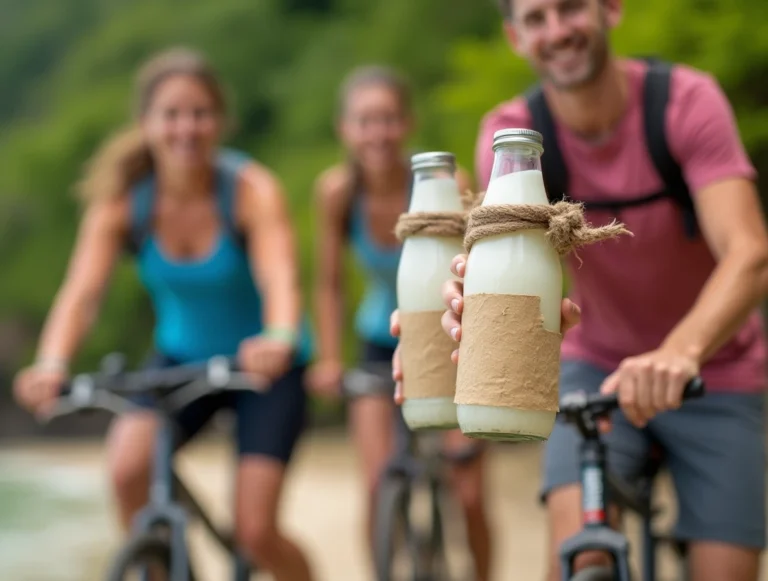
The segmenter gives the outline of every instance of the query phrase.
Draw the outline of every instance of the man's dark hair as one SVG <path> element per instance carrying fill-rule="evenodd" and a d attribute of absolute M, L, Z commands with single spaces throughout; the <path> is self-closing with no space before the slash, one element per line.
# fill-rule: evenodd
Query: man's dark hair
<path fill-rule="evenodd" d="M 505 19 L 511 20 L 513 16 L 513 12 L 512 5 L 513 0 L 496 0 L 497 5 L 502 14 Z"/>

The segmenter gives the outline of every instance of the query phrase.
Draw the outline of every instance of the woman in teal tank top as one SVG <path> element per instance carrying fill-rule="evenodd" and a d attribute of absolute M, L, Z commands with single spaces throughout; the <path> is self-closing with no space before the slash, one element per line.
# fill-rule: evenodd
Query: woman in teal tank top
<path fill-rule="evenodd" d="M 221 150 L 218 143 L 226 120 L 225 96 L 214 72 L 200 55 L 186 50 L 174 50 L 156 57 L 144 67 L 139 77 L 136 127 L 115 137 L 95 158 L 81 187 L 86 209 L 66 278 L 45 325 L 36 363 L 17 377 L 16 394 L 27 407 L 37 409 L 51 400 L 66 376 L 68 364 L 96 316 L 100 297 L 105 293 L 112 269 L 124 248 L 130 248 L 155 310 L 154 355 L 148 365 L 161 366 L 204 360 L 217 355 L 236 356 L 242 369 L 273 380 L 268 392 L 224 392 L 195 401 L 178 413 L 179 446 L 194 436 L 219 408 L 234 408 L 239 458 L 236 499 L 238 541 L 244 553 L 278 581 L 310 581 L 311 573 L 303 552 L 283 534 L 277 523 L 277 503 L 288 463 L 305 424 L 307 400 L 303 385 L 304 368 L 311 356 L 308 328 L 302 317 L 295 242 L 280 181 L 267 169 L 235 151 Z M 142 411 L 121 416 L 111 428 L 108 440 L 109 464 L 123 528 L 130 528 L 134 515 L 148 500 L 148 480 L 156 424 L 155 415 Z"/>
<path fill-rule="evenodd" d="M 399 215 L 407 209 L 410 196 L 411 176 L 406 144 L 412 125 L 409 91 L 399 75 L 385 68 L 367 67 L 353 72 L 343 84 L 337 128 L 350 162 L 326 170 L 317 180 L 316 190 L 320 238 L 318 242 L 318 274 L 315 285 L 319 357 L 311 370 L 307 381 L 314 391 L 337 395 L 343 372 L 341 341 L 343 314 L 342 292 L 343 284 L 342 265 L 345 246 L 352 250 L 366 278 L 365 292 L 356 312 L 354 325 L 358 338 L 361 364 L 390 365 L 397 341 L 390 333 L 390 316 L 397 306 L 396 279 L 401 247 L 393 233 Z M 378 478 L 393 451 L 394 439 L 394 398 L 371 395 L 350 401 L 350 423 L 364 473 L 368 496 L 368 534 L 371 530 L 371 517 Z M 483 455 L 470 465 L 452 467 L 456 493 L 463 507 L 478 581 L 488 580 L 490 539 L 483 504 Z M 457 430 L 447 434 L 447 445 L 459 447 L 466 446 L 468 439 Z M 471 188 L 467 174 L 460 170 L 457 175 L 462 189 Z"/>

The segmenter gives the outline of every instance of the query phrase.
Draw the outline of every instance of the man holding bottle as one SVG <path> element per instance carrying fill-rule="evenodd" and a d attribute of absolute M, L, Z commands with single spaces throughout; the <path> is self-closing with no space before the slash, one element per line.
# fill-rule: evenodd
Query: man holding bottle
<path fill-rule="evenodd" d="M 617 218 L 635 235 L 580 249 L 581 262 L 571 263 L 572 300 L 563 300 L 563 337 L 560 395 L 576 390 L 618 392 L 623 414 L 614 421 L 608 441 L 610 466 L 628 480 L 639 474 L 652 442 L 662 445 L 678 496 L 679 518 L 676 535 L 689 543 L 690 577 L 697 581 L 758 581 L 760 553 L 765 545 L 765 427 L 763 410 L 768 350 L 758 307 L 768 291 L 768 238 L 755 185 L 756 173 L 744 150 L 729 103 L 714 78 L 692 68 L 619 58 L 612 54 L 607 36 L 622 18 L 622 0 L 500 0 L 510 45 L 540 75 L 540 89 L 497 106 L 482 119 L 478 141 L 476 166 L 480 187 L 488 185 L 493 158 L 491 144 L 495 130 L 514 127 L 532 128 L 544 133 L 543 170 L 549 196 L 586 202 L 587 217 L 596 227 Z M 546 444 L 542 495 L 546 502 L 550 532 L 548 580 L 559 580 L 558 547 L 581 527 L 577 433 L 558 422 Z M 461 340 L 462 283 L 448 282 L 444 290 L 446 332 Z M 680 406 L 684 383 L 699 373 L 707 384 L 707 396 Z M 605 554 L 584 554 L 576 563 L 577 569 L 606 560 Z M 452 271 L 463 278 L 466 256 L 455 258 Z M 399 334 L 397 314 L 393 316 L 393 334 Z M 396 354 L 395 380 L 402 381 Z"/>

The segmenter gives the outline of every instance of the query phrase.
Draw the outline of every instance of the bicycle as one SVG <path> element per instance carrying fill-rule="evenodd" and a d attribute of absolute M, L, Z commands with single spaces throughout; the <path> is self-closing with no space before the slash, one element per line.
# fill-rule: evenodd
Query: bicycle
<path fill-rule="evenodd" d="M 136 570 L 143 581 L 149 581 L 149 567 L 163 574 L 159 578 L 165 581 L 195 581 L 190 561 L 185 532 L 191 520 L 198 519 L 222 549 L 233 559 L 233 581 L 248 581 L 257 570 L 238 551 L 232 533 L 216 526 L 179 477 L 173 466 L 174 422 L 170 414 L 201 397 L 220 390 L 264 390 L 268 387 L 238 373 L 233 359 L 216 356 L 203 363 L 126 373 L 124 358 L 118 354 L 111 354 L 102 359 L 101 372 L 77 375 L 63 387 L 55 409 L 45 419 L 49 422 L 66 415 L 94 410 L 104 410 L 118 415 L 137 408 L 126 396 L 149 395 L 155 402 L 154 410 L 160 421 L 154 452 L 154 462 L 149 502 L 137 515 L 130 536 L 113 559 L 106 577 L 108 581 L 125 581 Z"/>
<path fill-rule="evenodd" d="M 473 461 L 481 454 L 482 444 L 474 443 L 459 451 L 442 450 L 440 431 L 426 431 L 412 432 L 404 421 L 400 408 L 393 405 L 395 428 L 395 450 L 380 476 L 375 500 L 373 546 L 375 579 L 379 581 L 448 581 L 452 578 L 446 555 L 446 531 L 460 529 L 458 510 L 451 502 L 444 472 L 447 464 L 465 464 Z M 375 364 L 371 363 L 346 372 L 342 390 L 347 398 L 376 395 L 392 398 L 394 385 L 391 376 L 391 366 L 387 363 Z M 419 504 L 429 509 L 426 518 L 418 519 L 414 513 Z M 400 543 L 404 544 L 406 556 L 399 560 L 396 553 Z M 422 503 L 413 502 L 418 497 L 425 497 Z M 451 526 L 446 526 L 446 514 Z"/>
<path fill-rule="evenodd" d="M 629 558 L 630 545 L 627 536 L 609 527 L 607 509 L 610 500 L 623 509 L 627 509 L 638 515 L 642 524 L 641 560 L 643 581 L 656 581 L 656 550 L 662 544 L 670 545 L 681 559 L 682 579 L 686 578 L 685 558 L 686 546 L 670 536 L 656 533 L 653 524 L 654 517 L 660 512 L 652 504 L 652 484 L 663 463 L 663 458 L 657 454 L 648 465 L 636 486 L 630 485 L 608 471 L 605 446 L 597 426 L 597 421 L 619 407 L 616 394 L 607 395 L 597 394 L 588 395 L 583 392 L 574 392 L 563 397 L 560 404 L 560 420 L 576 425 L 583 438 L 580 450 L 583 530 L 562 542 L 560 553 L 563 581 L 631 581 Z M 609 566 L 591 566 L 573 574 L 574 559 L 584 551 L 606 551 L 612 558 L 613 564 Z M 687 383 L 683 396 L 685 400 L 704 396 L 704 382 L 697 377 Z"/>

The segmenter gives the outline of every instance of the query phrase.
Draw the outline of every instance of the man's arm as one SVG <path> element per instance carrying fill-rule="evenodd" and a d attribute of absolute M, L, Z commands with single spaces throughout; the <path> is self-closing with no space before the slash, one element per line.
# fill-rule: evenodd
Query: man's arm
<path fill-rule="evenodd" d="M 757 192 L 753 182 L 743 178 L 734 178 L 713 183 L 695 194 L 695 203 L 702 232 L 718 262 L 717 266 L 688 314 L 669 334 L 661 348 L 692 357 L 700 365 L 707 361 L 721 346 L 729 340 L 768 293 L 768 237 Z"/>
<path fill-rule="evenodd" d="M 768 291 L 768 237 L 758 194 L 754 184 L 755 172 L 740 139 L 734 115 L 726 97 L 713 77 L 682 69 L 675 72 L 678 86 L 670 116 L 670 146 L 680 161 L 685 178 L 692 192 L 702 233 L 717 261 L 717 266 L 688 315 L 676 326 L 664 342 L 662 348 L 690 355 L 701 366 L 737 331 L 751 311 L 757 307 Z"/>
<path fill-rule="evenodd" d="M 744 150 L 730 105 L 715 81 L 708 77 L 690 78 L 691 72 L 683 71 L 675 101 L 668 112 L 670 145 L 680 164 L 693 197 L 702 233 L 718 263 L 689 312 L 673 329 L 656 351 L 625 359 L 618 370 L 603 383 L 602 392 L 618 392 L 624 414 L 634 425 L 641 426 L 657 413 L 680 406 L 684 385 L 717 350 L 729 340 L 768 293 L 768 236 L 754 180 L 755 172 Z"/>

